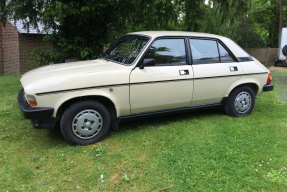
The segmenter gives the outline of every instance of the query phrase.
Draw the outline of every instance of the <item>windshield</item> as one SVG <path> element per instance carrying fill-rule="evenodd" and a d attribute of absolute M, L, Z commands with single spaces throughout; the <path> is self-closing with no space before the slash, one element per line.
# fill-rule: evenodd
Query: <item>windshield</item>
<path fill-rule="evenodd" d="M 108 50 L 101 55 L 101 59 L 102 58 L 129 65 L 130 64 L 132 64 L 139 54 L 148 41 L 149 39 L 148 37 L 135 35 L 124 35 L 117 41 L 113 44 L 111 46 Z"/>

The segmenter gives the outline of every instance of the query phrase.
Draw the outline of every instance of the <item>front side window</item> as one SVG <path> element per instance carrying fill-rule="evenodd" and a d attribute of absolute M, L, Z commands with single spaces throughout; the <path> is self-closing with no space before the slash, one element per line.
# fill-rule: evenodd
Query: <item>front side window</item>
<path fill-rule="evenodd" d="M 145 59 L 154 59 L 154 65 L 157 66 L 166 66 L 181 65 L 185 65 L 186 63 L 185 39 L 160 39 L 158 40 L 157 40 L 152 44 L 144 58 Z"/>
<path fill-rule="evenodd" d="M 135 35 L 127 35 L 123 36 L 110 47 L 105 53 L 101 55 L 101 59 L 102 58 L 128 65 L 133 63 L 140 53 L 148 41 L 149 39 L 148 37 Z"/>
<path fill-rule="evenodd" d="M 220 61 L 218 49 L 217 45 L 217 41 L 213 40 L 192 39 L 191 39 L 189 40 L 192 53 L 193 64 L 202 64 L 215 63 L 219 63 Z"/>

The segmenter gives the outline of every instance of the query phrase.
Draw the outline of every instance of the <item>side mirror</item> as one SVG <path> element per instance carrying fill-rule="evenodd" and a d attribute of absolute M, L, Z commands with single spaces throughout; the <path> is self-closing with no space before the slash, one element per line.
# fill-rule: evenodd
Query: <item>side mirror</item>
<path fill-rule="evenodd" d="M 139 66 L 139 69 L 144 69 L 144 66 L 151 66 L 155 65 L 155 59 L 151 58 L 147 58 L 143 60 Z"/>

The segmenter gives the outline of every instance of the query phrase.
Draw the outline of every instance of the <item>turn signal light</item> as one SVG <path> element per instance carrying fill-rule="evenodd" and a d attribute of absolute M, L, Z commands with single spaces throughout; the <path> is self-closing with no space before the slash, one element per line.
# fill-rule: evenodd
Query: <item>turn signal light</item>
<path fill-rule="evenodd" d="M 268 75 L 267 84 L 271 84 L 272 78 L 272 73 L 269 73 Z"/>
<path fill-rule="evenodd" d="M 35 97 L 31 95 L 26 95 L 26 98 L 28 102 L 31 106 L 37 106 L 37 103 Z"/>
<path fill-rule="evenodd" d="M 29 104 L 32 106 L 37 106 L 37 104 L 35 100 L 28 100 Z"/>

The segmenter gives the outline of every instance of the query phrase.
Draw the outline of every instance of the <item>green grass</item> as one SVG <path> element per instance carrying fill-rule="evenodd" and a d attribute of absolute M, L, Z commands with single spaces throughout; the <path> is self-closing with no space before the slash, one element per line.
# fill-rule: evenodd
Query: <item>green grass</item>
<path fill-rule="evenodd" d="M 280 94 L 282 90 L 278 89 L 278 81 L 273 92 L 263 93 L 256 101 L 256 105 L 253 112 L 250 116 L 242 118 L 234 118 L 226 116 L 221 110 L 209 110 L 122 123 L 120 132 L 111 132 L 105 140 L 97 144 L 86 146 L 70 146 L 63 139 L 57 130 L 34 130 L 29 121 L 24 119 L 18 108 L 16 96 L 20 89 L 19 76 L 1 76 L 0 82 L 0 191 L 77 191 L 153 191 L 168 187 L 165 191 L 287 191 L 287 103 L 280 101 Z M 287 74 L 275 73 L 278 77 L 287 76 Z M 100 179 L 103 174 L 103 183 Z"/>

